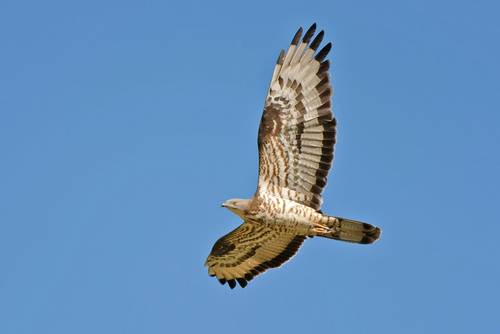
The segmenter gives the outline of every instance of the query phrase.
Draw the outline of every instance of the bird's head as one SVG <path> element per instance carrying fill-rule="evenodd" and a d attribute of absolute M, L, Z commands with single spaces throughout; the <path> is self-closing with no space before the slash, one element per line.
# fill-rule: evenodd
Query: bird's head
<path fill-rule="evenodd" d="M 228 209 L 239 216 L 242 216 L 244 213 L 248 208 L 250 200 L 248 199 L 232 199 L 225 201 L 222 205 L 222 207 L 224 207 Z"/>

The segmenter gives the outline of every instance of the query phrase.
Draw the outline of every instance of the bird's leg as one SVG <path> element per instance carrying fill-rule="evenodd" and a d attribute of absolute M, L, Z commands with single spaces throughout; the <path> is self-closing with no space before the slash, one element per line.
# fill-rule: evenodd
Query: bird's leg
<path fill-rule="evenodd" d="M 312 230 L 313 234 L 317 235 L 321 235 L 332 232 L 330 228 L 318 222 L 313 222 L 312 226 Z"/>

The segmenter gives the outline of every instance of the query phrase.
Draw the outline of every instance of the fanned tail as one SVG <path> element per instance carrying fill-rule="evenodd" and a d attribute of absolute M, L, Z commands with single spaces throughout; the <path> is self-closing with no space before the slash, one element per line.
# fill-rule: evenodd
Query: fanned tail
<path fill-rule="evenodd" d="M 379 227 L 374 226 L 367 223 L 339 217 L 328 217 L 327 225 L 330 229 L 330 232 L 321 234 L 320 236 L 333 239 L 349 242 L 363 244 L 370 244 L 379 239 L 381 231 Z"/>

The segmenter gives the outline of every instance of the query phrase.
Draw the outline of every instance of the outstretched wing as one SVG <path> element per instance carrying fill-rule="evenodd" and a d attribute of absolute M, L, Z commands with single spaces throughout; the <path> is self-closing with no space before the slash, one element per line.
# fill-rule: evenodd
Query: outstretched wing
<path fill-rule="evenodd" d="M 296 235 L 291 228 L 288 232 L 281 227 L 279 230 L 268 225 L 244 222 L 243 224 L 228 234 L 219 239 L 214 245 L 210 254 L 207 259 L 205 264 L 208 268 L 209 274 L 218 278 L 219 282 L 224 285 L 227 282 L 231 289 L 235 287 L 237 281 L 243 288 L 254 277 L 270 268 L 278 267 L 292 257 L 297 251 L 305 238 L 305 236 Z"/>
<path fill-rule="evenodd" d="M 335 143 L 336 123 L 332 113 L 331 103 L 332 89 L 328 76 L 329 61 L 325 59 L 331 48 L 331 42 L 316 53 L 324 34 L 323 30 L 310 42 L 315 32 L 316 25 L 312 24 L 301 41 L 302 27 L 297 31 L 286 54 L 282 49 L 275 67 L 258 133 L 259 161 L 259 179 L 256 195 L 270 193 L 280 197 L 292 200 L 319 210 L 322 203 L 321 193 L 327 181 L 327 175 L 333 159 L 333 148 Z"/>

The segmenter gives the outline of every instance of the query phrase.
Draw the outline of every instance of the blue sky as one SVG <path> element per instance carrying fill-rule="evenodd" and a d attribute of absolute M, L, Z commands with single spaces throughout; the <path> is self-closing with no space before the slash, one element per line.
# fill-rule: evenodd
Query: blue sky
<path fill-rule="evenodd" d="M 0 292 L 0 333 L 176 333 L 225 332 L 420 333 L 498 333 L 500 202 L 500 105 L 499 100 L 500 56 L 498 6 L 494 1 L 383 1 L 365 1 L 197 2 L 3 1 L 0 5 Z M 314 22 L 334 42 L 331 71 L 335 88 L 334 109 L 339 124 L 335 163 L 325 193 L 324 212 L 366 221 L 384 228 L 381 240 L 371 247 L 317 239 L 307 241 L 293 261 L 254 280 L 246 289 L 229 290 L 208 276 L 203 263 L 215 240 L 239 224 L 238 218 L 219 206 L 227 198 L 252 196 L 257 178 L 256 136 L 265 94 L 279 49 L 286 47 L 297 28 Z"/>

